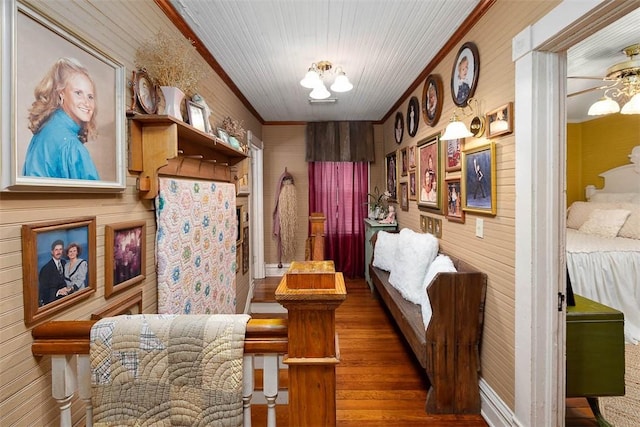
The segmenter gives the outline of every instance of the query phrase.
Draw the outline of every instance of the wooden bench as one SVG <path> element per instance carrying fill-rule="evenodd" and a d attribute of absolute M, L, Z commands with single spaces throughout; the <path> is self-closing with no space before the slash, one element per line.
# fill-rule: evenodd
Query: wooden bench
<path fill-rule="evenodd" d="M 390 273 L 369 265 L 369 273 L 375 289 L 386 306 L 428 377 L 431 384 L 427 397 L 426 406 L 427 413 L 440 414 L 480 414 L 479 376 L 480 362 L 480 349 L 487 279 L 485 274 L 476 270 L 468 264 L 450 257 L 458 271 L 454 273 L 438 273 L 427 289 L 433 312 L 429 326 L 425 329 L 420 306 L 404 299 L 398 290 L 388 282 Z"/>

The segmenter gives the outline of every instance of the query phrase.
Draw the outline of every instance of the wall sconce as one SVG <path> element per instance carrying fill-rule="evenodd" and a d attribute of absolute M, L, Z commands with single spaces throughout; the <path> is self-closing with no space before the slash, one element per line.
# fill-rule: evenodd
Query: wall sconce
<path fill-rule="evenodd" d="M 485 127 L 485 118 L 477 114 L 479 103 L 476 98 L 469 98 L 465 106 L 456 108 L 443 134 L 440 138 L 442 140 L 452 140 L 470 137 L 480 137 L 483 135 Z M 457 111 L 464 117 L 473 116 L 470 126 L 470 130 L 458 117 Z M 471 105 L 473 102 L 474 106 Z"/>

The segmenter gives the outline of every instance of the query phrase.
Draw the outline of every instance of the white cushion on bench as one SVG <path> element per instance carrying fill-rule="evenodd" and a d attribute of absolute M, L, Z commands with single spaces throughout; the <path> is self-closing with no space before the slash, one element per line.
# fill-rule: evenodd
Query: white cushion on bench
<path fill-rule="evenodd" d="M 390 271 L 389 279 L 389 283 L 401 292 L 404 298 L 416 304 L 420 304 L 422 300 L 421 291 L 425 276 L 428 268 L 435 258 L 439 248 L 438 239 L 432 235 L 427 233 L 417 233 L 407 227 L 400 231 L 398 245 L 395 256 L 394 262 Z"/>
<path fill-rule="evenodd" d="M 374 253 L 372 264 L 373 266 L 390 272 L 394 263 L 399 240 L 399 233 L 390 233 L 383 230 L 377 231 L 377 238 L 375 242 Z"/>

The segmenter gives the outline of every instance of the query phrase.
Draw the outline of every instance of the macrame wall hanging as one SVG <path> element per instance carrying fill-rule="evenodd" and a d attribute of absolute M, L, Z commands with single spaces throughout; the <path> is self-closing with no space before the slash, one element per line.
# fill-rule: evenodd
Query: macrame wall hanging
<path fill-rule="evenodd" d="M 295 237 L 297 229 L 297 205 L 295 188 L 293 176 L 285 169 L 284 173 L 279 178 L 276 192 L 275 207 L 273 214 L 273 233 L 277 240 L 278 248 L 278 267 L 281 268 L 283 259 L 290 260 L 295 256 L 296 246 L 296 242 Z"/>

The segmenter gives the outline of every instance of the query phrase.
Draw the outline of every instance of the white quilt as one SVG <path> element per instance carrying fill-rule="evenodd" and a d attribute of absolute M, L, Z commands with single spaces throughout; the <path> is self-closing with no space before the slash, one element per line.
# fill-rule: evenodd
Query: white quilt
<path fill-rule="evenodd" d="M 640 240 L 621 238 L 605 238 L 579 232 L 573 229 L 567 229 L 567 265 L 574 293 L 624 312 L 625 338 L 627 342 L 637 344 L 640 340 Z"/>

